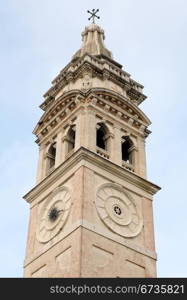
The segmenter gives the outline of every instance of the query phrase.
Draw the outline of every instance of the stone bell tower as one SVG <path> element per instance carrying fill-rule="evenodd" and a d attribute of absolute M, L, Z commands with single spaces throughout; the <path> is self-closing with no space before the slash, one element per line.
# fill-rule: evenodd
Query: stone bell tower
<path fill-rule="evenodd" d="M 82 35 L 83 42 L 81 49 L 75 54 L 70 62 L 52 82 L 52 87 L 44 94 L 44 101 L 40 107 L 44 112 L 34 130 L 39 148 L 39 156 L 36 186 L 23 197 L 30 205 L 30 219 L 26 255 L 24 266 L 24 276 L 29 277 L 156 277 L 156 259 L 153 222 L 153 210 L 152 206 L 153 196 L 160 188 L 146 179 L 145 139 L 151 132 L 147 129 L 151 122 L 140 109 L 139 104 L 147 98 L 142 92 L 143 86 L 131 78 L 130 74 L 123 70 L 121 65 L 113 59 L 112 54 L 104 45 L 104 32 L 98 25 L 92 24 L 86 27 Z"/>

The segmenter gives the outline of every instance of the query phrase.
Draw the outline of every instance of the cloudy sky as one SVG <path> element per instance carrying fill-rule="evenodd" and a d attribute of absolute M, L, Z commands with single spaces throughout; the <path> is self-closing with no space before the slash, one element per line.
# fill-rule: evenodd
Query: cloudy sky
<path fill-rule="evenodd" d="M 34 186 L 36 170 L 38 151 L 32 131 L 41 114 L 39 106 L 43 100 L 42 95 L 50 86 L 50 82 L 69 61 L 81 44 L 81 32 L 88 23 L 86 9 L 99 8 L 101 20 L 97 23 L 105 29 L 106 37 L 106 45 L 113 53 L 114 57 L 134 79 L 145 85 L 144 93 L 149 97 L 140 107 L 152 121 L 150 128 L 152 133 L 147 140 L 147 156 L 148 178 L 163 188 L 154 198 L 154 209 L 156 244 L 158 259 L 158 277 L 187 277 L 187 262 L 186 258 L 187 242 L 187 200 L 186 193 L 187 143 L 186 139 L 187 105 L 185 90 L 187 83 L 186 69 L 187 37 L 187 0 L 117 0 L 113 1 L 103 0 L 81 0 L 77 1 L 53 0 L 1 0 L 0 11 L 0 26 L 1 30 L 0 47 L 0 108 L 0 138 L 0 175 L 1 179 L 0 200 L 0 277 L 22 277 L 29 215 L 29 207 L 21 197 Z"/>

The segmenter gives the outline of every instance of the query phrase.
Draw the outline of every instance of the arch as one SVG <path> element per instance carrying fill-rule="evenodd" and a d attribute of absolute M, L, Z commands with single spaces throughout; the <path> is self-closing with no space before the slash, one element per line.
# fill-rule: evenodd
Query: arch
<path fill-rule="evenodd" d="M 67 134 L 67 140 L 68 144 L 67 149 L 67 153 L 71 152 L 75 147 L 75 142 L 76 134 L 75 127 L 71 126 L 68 131 Z"/>
<path fill-rule="evenodd" d="M 47 151 L 46 156 L 47 161 L 46 164 L 46 172 L 47 174 L 54 169 L 55 165 L 56 155 L 56 142 L 55 142 L 51 144 L 50 145 Z"/>
<path fill-rule="evenodd" d="M 92 92 L 96 92 L 96 96 L 97 94 L 98 96 L 102 94 L 104 95 L 111 96 L 111 95 L 117 100 L 121 99 L 124 103 L 128 105 L 128 107 L 135 111 L 133 112 L 138 115 L 140 119 L 143 123 L 146 127 L 147 126 L 151 125 L 151 121 L 150 120 L 140 108 L 136 105 L 131 102 L 127 101 L 127 99 L 125 97 L 114 91 L 112 91 L 106 88 L 92 88 Z"/>
<path fill-rule="evenodd" d="M 132 152 L 134 148 L 133 146 L 135 145 L 133 143 L 129 136 L 123 136 L 122 139 L 121 147 L 122 161 L 126 161 L 124 162 L 131 164 L 133 163 Z"/>
<path fill-rule="evenodd" d="M 108 142 L 107 142 L 109 135 L 108 136 L 109 132 L 109 131 L 107 127 L 104 123 L 98 123 L 96 129 L 97 127 L 96 134 L 96 146 L 106 151 L 108 150 Z"/>

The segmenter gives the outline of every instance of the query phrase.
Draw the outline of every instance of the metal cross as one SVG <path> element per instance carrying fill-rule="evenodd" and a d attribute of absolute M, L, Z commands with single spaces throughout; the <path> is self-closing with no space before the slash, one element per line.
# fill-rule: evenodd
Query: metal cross
<path fill-rule="evenodd" d="M 92 9 L 92 11 L 90 11 L 88 10 L 87 12 L 92 15 L 87 19 L 89 20 L 93 19 L 92 23 L 95 24 L 95 18 L 101 19 L 100 18 L 100 17 L 96 15 L 97 13 L 98 11 L 99 13 L 99 9 L 95 10 L 97 9 Z"/>

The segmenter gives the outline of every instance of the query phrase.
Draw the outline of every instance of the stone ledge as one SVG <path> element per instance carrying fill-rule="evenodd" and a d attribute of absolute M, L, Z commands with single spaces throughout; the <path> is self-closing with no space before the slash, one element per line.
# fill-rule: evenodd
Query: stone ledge
<path fill-rule="evenodd" d="M 154 184 L 132 172 L 114 163 L 109 160 L 104 158 L 97 154 L 83 147 L 81 147 L 75 152 L 64 162 L 55 169 L 49 176 L 44 179 L 37 185 L 32 189 L 25 195 L 22 197 L 30 204 L 43 190 L 48 188 L 48 186 L 54 182 L 60 177 L 64 174 L 65 170 L 72 168 L 74 166 L 80 162 L 84 165 L 86 161 L 92 163 L 100 168 L 113 173 L 113 174 L 118 176 L 142 189 L 151 195 L 153 195 L 162 188 Z"/>

